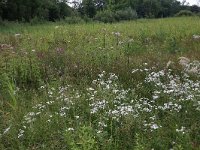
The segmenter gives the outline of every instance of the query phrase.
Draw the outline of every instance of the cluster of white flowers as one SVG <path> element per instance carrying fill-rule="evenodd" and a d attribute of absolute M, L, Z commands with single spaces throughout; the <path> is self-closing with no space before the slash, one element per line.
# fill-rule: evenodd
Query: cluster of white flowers
<path fill-rule="evenodd" d="M 153 111 L 155 101 L 154 100 L 150 100 L 147 98 L 141 98 L 138 100 L 136 100 L 135 105 L 135 109 L 137 113 L 136 117 L 138 117 L 140 113 L 141 113 L 148 112 L 146 113 L 152 112 L 152 109 Z"/>
<path fill-rule="evenodd" d="M 169 103 L 164 103 L 164 105 L 162 106 L 158 106 L 158 109 L 165 110 L 174 111 L 178 112 L 182 109 L 182 105 L 179 105 L 175 103 L 175 104 L 171 102 L 167 102 Z"/>
<path fill-rule="evenodd" d="M 129 114 L 134 111 L 133 110 L 132 106 L 125 102 L 128 100 L 128 94 L 130 91 L 130 89 L 126 90 L 122 89 L 117 82 L 119 77 L 112 73 L 111 72 L 107 78 L 106 79 L 106 74 L 104 71 L 100 74 L 98 79 L 93 81 L 94 87 L 96 87 L 95 89 L 91 88 L 87 89 L 91 92 L 88 92 L 89 99 L 88 100 L 90 101 L 91 113 L 93 114 L 98 113 L 103 110 L 104 113 L 106 113 L 106 115 L 117 119 L 118 118 L 121 116 L 124 116 Z"/>
<path fill-rule="evenodd" d="M 156 68 L 149 68 L 149 69 L 145 67 L 144 69 L 133 69 L 132 72 L 133 74 L 138 73 L 144 73 L 146 77 L 145 76 L 144 83 L 150 84 L 152 91 L 152 98 L 149 98 L 143 97 L 138 100 L 135 100 L 135 104 L 134 108 L 135 116 L 133 117 L 138 117 L 142 114 L 146 113 L 147 115 L 146 116 L 151 113 L 152 114 L 157 111 L 159 111 L 180 112 L 184 106 L 184 102 L 189 101 L 193 103 L 194 109 L 199 110 L 200 110 L 200 103 L 199 99 L 200 95 L 200 86 L 199 73 L 200 63 L 197 61 L 190 62 L 190 60 L 188 59 L 183 58 L 181 62 L 180 63 L 184 66 L 182 71 L 176 73 L 174 70 L 166 68 L 162 70 L 156 71 L 155 72 Z M 150 122 L 146 121 L 143 123 L 144 127 L 150 127 L 148 128 L 155 129 L 163 127 L 161 126 L 160 126 L 155 122 L 156 120 Z M 135 87 L 140 87 L 140 89 L 143 84 L 141 83 L 137 83 L 139 84 Z M 196 72 L 189 71 L 194 69 L 191 68 L 195 68 Z M 195 75 L 195 79 L 193 78 L 192 80 L 191 75 Z"/>
<path fill-rule="evenodd" d="M 194 40 L 199 40 L 200 39 L 200 35 L 193 34 L 195 35 L 192 36 Z"/>
<path fill-rule="evenodd" d="M 0 44 L 0 49 L 3 50 L 13 50 L 14 48 L 12 45 L 8 44 Z"/>
<path fill-rule="evenodd" d="M 89 99 L 91 110 L 91 114 L 95 114 L 110 117 L 118 121 L 120 117 L 130 115 L 135 118 L 139 117 L 145 114 L 154 114 L 155 111 L 160 110 L 158 111 L 180 112 L 183 107 L 183 101 L 187 101 L 189 100 L 193 102 L 197 97 L 200 93 L 200 80 L 195 80 L 190 79 L 190 75 L 184 70 L 179 74 L 175 74 L 173 70 L 169 69 L 159 70 L 161 71 L 155 71 L 155 67 L 149 68 L 151 69 L 146 68 L 146 63 L 144 69 L 134 69 L 132 73 L 141 72 L 145 73 L 146 77 L 144 80 L 144 83 L 151 83 L 154 87 L 152 90 L 152 98 L 148 98 L 144 97 L 137 99 L 137 95 L 135 100 L 130 100 L 128 97 L 128 93 L 135 90 L 129 90 L 131 89 L 126 90 L 122 89 L 118 83 L 118 77 L 114 74 L 110 74 L 107 77 L 105 72 L 100 73 L 98 79 L 93 81 L 94 86 L 92 88 L 88 88 Z M 143 126 L 152 131 L 157 129 L 163 127 L 157 123 L 155 117 L 154 120 L 149 122 L 146 121 Z M 194 105 L 197 110 L 200 108 L 200 101 L 195 101 Z M 164 95 L 165 98 L 167 97 L 167 101 L 162 99 Z M 135 87 L 141 86 L 142 83 L 140 83 Z M 95 89 L 94 87 L 99 87 Z"/>
<path fill-rule="evenodd" d="M 118 122 L 120 118 L 129 115 L 133 115 L 134 113 L 133 105 L 131 103 L 128 94 L 132 91 L 129 89 L 123 89 L 118 80 L 118 76 L 112 73 L 108 74 L 104 71 L 102 73 L 98 75 L 98 79 L 95 80 L 91 83 L 93 83 L 92 87 L 91 87 L 87 89 L 87 93 L 90 110 L 91 115 L 95 116 L 99 116 L 99 123 L 97 131 L 97 133 L 100 133 L 104 131 L 102 130 L 108 126 L 108 120 L 110 119 Z"/>
<path fill-rule="evenodd" d="M 185 127 L 182 126 L 181 129 L 176 129 L 176 132 L 184 134 L 187 132 Z"/>
<path fill-rule="evenodd" d="M 162 108 L 164 110 L 168 109 L 173 110 L 180 111 L 181 107 L 182 108 L 181 104 L 176 104 L 181 102 L 190 100 L 191 101 L 195 101 L 196 103 L 195 99 L 200 96 L 198 96 L 200 93 L 200 80 L 198 80 L 198 75 L 196 80 L 193 80 L 191 79 L 189 74 L 184 70 L 178 75 L 177 74 L 173 74 L 171 69 L 167 69 L 169 70 L 163 70 L 156 72 L 152 72 L 146 76 L 148 77 L 145 78 L 145 82 L 149 83 L 153 83 L 155 87 L 155 89 L 160 89 L 155 91 L 152 97 L 155 100 L 160 98 L 163 94 L 168 97 L 170 101 L 162 106 L 157 107 L 160 108 Z"/>
<path fill-rule="evenodd" d="M 27 129 L 41 116 L 46 116 L 46 122 L 51 123 L 52 119 L 54 115 L 62 117 L 66 117 L 66 112 L 71 108 L 69 107 L 73 105 L 71 98 L 69 96 L 68 98 L 68 93 L 67 93 L 70 86 L 66 85 L 65 87 L 60 87 L 57 89 L 53 88 L 55 87 L 47 88 L 47 86 L 46 85 L 39 87 L 39 90 L 44 91 L 47 89 L 48 89 L 47 93 L 48 95 L 46 96 L 50 99 L 48 101 L 39 103 L 32 107 L 31 112 L 29 112 L 25 115 L 24 115 L 22 123 L 22 128 L 20 128 L 18 134 L 18 138 L 19 138 L 23 137 L 26 130 Z M 57 105 L 58 103 L 60 107 L 53 112 L 47 112 L 49 111 L 48 108 L 50 108 L 52 106 Z M 76 96 L 77 98 L 77 95 Z"/>
<path fill-rule="evenodd" d="M 154 122 L 155 119 L 152 119 L 154 120 L 148 123 L 145 119 L 143 122 L 143 124 L 145 128 L 144 130 L 147 131 L 145 130 L 150 130 L 152 132 L 160 128 L 162 128 L 162 126 L 157 124 L 157 123 Z"/>
<path fill-rule="evenodd" d="M 179 57 L 179 64 L 183 67 L 184 71 L 185 72 L 190 74 L 194 74 L 195 75 L 200 76 L 200 62 L 196 60 L 192 61 L 188 58 L 184 57 Z"/>
<path fill-rule="evenodd" d="M 200 76 L 200 62 L 196 60 L 195 61 L 188 63 L 185 68 L 185 72 L 186 72 L 190 74 L 194 74 Z"/>
<path fill-rule="evenodd" d="M 23 118 L 22 124 L 22 128 L 19 129 L 18 134 L 18 138 L 19 138 L 23 137 L 26 129 L 31 126 L 31 124 L 35 122 L 41 113 L 45 112 L 45 111 L 47 107 L 45 104 L 40 103 L 32 107 L 33 111 L 27 113 Z"/>
<path fill-rule="evenodd" d="M 93 114 L 98 113 L 99 110 L 104 110 L 108 104 L 109 103 L 105 100 L 99 100 L 101 101 L 97 101 L 94 103 L 90 104 L 91 109 L 91 113 Z"/>
<path fill-rule="evenodd" d="M 22 137 L 30 125 L 36 121 L 39 116 L 44 115 L 46 119 L 47 123 L 51 123 L 55 115 L 61 118 L 67 118 L 73 108 L 83 107 L 77 102 L 81 99 L 85 99 L 90 111 L 91 118 L 95 118 L 95 121 L 91 120 L 95 127 L 96 127 L 97 133 L 102 133 L 105 128 L 109 127 L 110 120 L 114 121 L 118 123 L 123 117 L 130 116 L 134 118 L 139 118 L 143 120 L 143 126 L 145 130 L 154 131 L 162 127 L 156 116 L 155 112 L 161 111 L 177 113 L 181 111 L 184 106 L 184 102 L 192 102 L 195 109 L 200 111 L 200 103 L 199 99 L 200 95 L 200 81 L 196 78 L 192 80 L 190 74 L 184 68 L 182 72 L 176 74 L 172 69 L 165 69 L 157 71 L 155 67 L 147 68 L 147 63 L 143 64 L 144 69 L 134 69 L 131 73 L 144 73 L 146 77 L 135 86 L 135 89 L 124 89 L 120 83 L 118 76 L 113 73 L 107 74 L 104 70 L 95 81 L 94 79 L 90 88 L 89 86 L 84 93 L 78 90 L 74 90 L 71 86 L 67 85 L 56 88 L 49 88 L 46 86 L 42 86 L 38 89 L 48 94 L 48 101 L 40 103 L 32 107 L 32 110 L 23 117 L 22 128 L 19 129 L 18 138 Z M 143 95 L 137 95 L 136 88 L 142 88 L 147 85 L 148 83 L 151 88 L 151 95 L 147 97 L 143 97 Z M 189 68 L 200 65 L 196 61 L 185 65 Z M 77 121 L 83 117 L 75 113 L 73 118 Z M 55 105 L 53 112 L 48 112 L 50 107 Z M 66 131 L 74 131 L 74 128 L 69 127 Z M 9 128 L 4 131 L 5 134 L 11 129 Z M 180 130 L 176 129 L 178 133 Z"/>
<path fill-rule="evenodd" d="M 112 32 L 112 34 L 116 36 L 120 36 L 121 35 L 120 32 Z"/>

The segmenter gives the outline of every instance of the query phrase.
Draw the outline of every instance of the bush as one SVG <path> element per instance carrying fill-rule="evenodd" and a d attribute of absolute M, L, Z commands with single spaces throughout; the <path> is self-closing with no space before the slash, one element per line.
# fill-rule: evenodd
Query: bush
<path fill-rule="evenodd" d="M 84 20 L 80 17 L 75 16 L 71 17 L 66 17 L 64 21 L 69 24 L 73 24 L 84 23 Z"/>
<path fill-rule="evenodd" d="M 36 11 L 37 17 L 41 19 L 42 20 L 49 20 L 49 10 L 45 8 L 39 7 Z"/>
<path fill-rule="evenodd" d="M 30 24 L 32 25 L 41 24 L 45 22 L 46 21 L 36 16 L 30 20 Z M 24 21 L 22 20 L 22 22 L 26 22 Z"/>
<path fill-rule="evenodd" d="M 98 12 L 94 18 L 94 20 L 95 20 L 106 23 L 111 23 L 117 21 L 115 20 L 115 16 L 114 12 L 113 12 L 109 10 L 105 10 L 107 11 L 102 11 Z"/>
<path fill-rule="evenodd" d="M 124 10 L 120 10 L 116 11 L 116 13 L 115 17 L 117 21 L 124 20 L 132 20 L 137 18 L 137 12 L 131 8 L 129 6 L 129 8 Z"/>
<path fill-rule="evenodd" d="M 0 25 L 4 25 L 4 23 L 0 15 Z"/>
<path fill-rule="evenodd" d="M 95 20 L 106 23 L 111 23 L 117 21 L 128 20 L 132 20 L 137 18 L 137 12 L 131 8 L 130 7 L 128 8 L 123 10 L 119 10 L 115 12 L 114 12 L 110 10 L 109 10 L 98 12 L 94 18 L 94 20 Z"/>
<path fill-rule="evenodd" d="M 92 19 L 86 16 L 83 17 L 84 22 L 88 23 L 93 21 L 92 20 Z"/>
<path fill-rule="evenodd" d="M 194 15 L 191 11 L 187 10 L 182 10 L 175 15 L 176 17 L 187 16 L 194 16 Z"/>

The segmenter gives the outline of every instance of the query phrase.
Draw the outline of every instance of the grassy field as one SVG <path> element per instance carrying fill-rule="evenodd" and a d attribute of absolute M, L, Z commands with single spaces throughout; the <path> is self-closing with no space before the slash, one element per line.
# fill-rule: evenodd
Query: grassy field
<path fill-rule="evenodd" d="M 112 24 L 86 24 L 68 25 L 60 23 L 52 23 L 40 25 L 16 24 L 7 23 L 0 26 L 0 149 L 5 150 L 47 150 L 51 149 L 88 150 L 188 150 L 200 150 L 200 41 L 200 17 L 188 17 L 186 18 L 172 18 L 152 20 L 141 20 Z"/>

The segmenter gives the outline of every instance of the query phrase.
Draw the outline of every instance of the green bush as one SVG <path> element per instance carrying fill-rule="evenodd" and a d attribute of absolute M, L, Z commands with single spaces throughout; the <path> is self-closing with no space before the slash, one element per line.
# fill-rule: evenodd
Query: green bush
<path fill-rule="evenodd" d="M 110 23 L 118 21 L 127 20 L 132 20 L 137 18 L 137 12 L 131 8 L 128 8 L 123 10 L 119 10 L 115 12 L 114 12 L 110 10 L 109 10 L 98 12 L 94 18 L 94 20 L 95 20 L 106 23 Z"/>
<path fill-rule="evenodd" d="M 115 20 L 115 16 L 114 12 L 113 12 L 110 10 L 105 10 L 107 11 L 102 11 L 98 12 L 94 18 L 94 20 L 95 20 L 106 23 L 111 23 L 117 21 Z"/>
<path fill-rule="evenodd" d="M 132 20 L 137 18 L 137 12 L 131 8 L 129 6 L 129 8 L 124 10 L 120 10 L 116 11 L 115 16 L 115 17 L 117 21 L 124 20 Z"/>
<path fill-rule="evenodd" d="M 83 17 L 84 22 L 88 23 L 94 21 L 92 19 L 86 16 Z"/>
<path fill-rule="evenodd" d="M 34 16 L 34 18 L 30 20 L 30 24 L 32 25 L 41 24 L 45 22 L 46 21 L 42 19 L 36 16 L 35 18 Z M 26 22 L 24 21 L 22 20 L 22 22 Z"/>
<path fill-rule="evenodd" d="M 69 24 L 75 24 L 80 23 L 84 23 L 84 20 L 80 17 L 74 16 L 72 17 L 66 17 L 64 21 Z"/>
<path fill-rule="evenodd" d="M 49 18 L 49 10 L 45 8 L 39 7 L 36 11 L 37 17 L 41 19 L 42 20 L 48 20 Z"/>
<path fill-rule="evenodd" d="M 4 25 L 3 22 L 2 18 L 1 17 L 0 15 L 0 25 Z"/>
<path fill-rule="evenodd" d="M 191 11 L 187 10 L 182 10 L 175 15 L 176 17 L 187 16 L 194 16 L 194 15 Z"/>

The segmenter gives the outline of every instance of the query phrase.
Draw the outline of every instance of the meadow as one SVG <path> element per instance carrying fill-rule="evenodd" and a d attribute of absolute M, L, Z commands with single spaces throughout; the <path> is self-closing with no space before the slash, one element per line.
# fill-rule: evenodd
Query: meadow
<path fill-rule="evenodd" d="M 51 149 L 86 150 L 194 150 L 200 149 L 200 48 L 200 17 L 182 17 L 180 18 L 152 19 L 141 19 L 134 21 L 109 24 L 95 23 L 68 25 L 61 22 L 36 25 L 13 23 L 6 23 L 0 26 L 0 149 L 5 150 L 47 150 Z"/>

